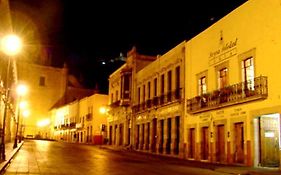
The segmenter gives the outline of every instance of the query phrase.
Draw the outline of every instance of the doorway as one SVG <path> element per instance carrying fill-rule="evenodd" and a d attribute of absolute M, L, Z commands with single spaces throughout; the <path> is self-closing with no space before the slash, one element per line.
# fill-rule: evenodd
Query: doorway
<path fill-rule="evenodd" d="M 209 137 L 208 132 L 209 134 L 209 128 L 207 127 L 202 127 L 202 128 L 201 132 L 202 130 L 201 145 L 201 160 L 208 160 L 209 154 Z"/>
<path fill-rule="evenodd" d="M 155 117 L 152 121 L 152 152 L 156 152 L 156 148 L 157 138 L 157 120 Z"/>
<path fill-rule="evenodd" d="M 216 161 L 220 163 L 224 162 L 225 156 L 225 126 L 223 125 L 219 125 L 217 126 L 216 143 Z"/>
<path fill-rule="evenodd" d="M 244 162 L 244 124 L 243 122 L 239 122 L 234 124 L 234 162 L 236 163 L 243 164 Z"/>
<path fill-rule="evenodd" d="M 280 164 L 279 150 L 280 148 L 280 114 L 276 113 L 277 114 L 271 114 L 263 115 L 258 118 L 254 120 L 255 125 L 255 143 L 257 140 L 257 144 L 255 148 L 255 165 L 257 161 L 259 166 L 260 165 L 264 167 L 278 167 Z"/>
<path fill-rule="evenodd" d="M 188 157 L 194 159 L 195 157 L 195 128 L 190 128 L 189 131 L 189 140 L 188 138 L 189 142 L 189 146 Z"/>

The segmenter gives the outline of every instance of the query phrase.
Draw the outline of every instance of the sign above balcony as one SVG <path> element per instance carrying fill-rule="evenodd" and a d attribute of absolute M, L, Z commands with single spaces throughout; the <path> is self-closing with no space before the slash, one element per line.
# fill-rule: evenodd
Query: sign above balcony
<path fill-rule="evenodd" d="M 210 52 L 209 55 L 209 66 L 214 65 L 223 61 L 237 54 L 237 47 L 236 49 L 238 39 L 236 37 L 235 39 L 228 42 L 222 45 L 221 48 L 218 49 Z"/>

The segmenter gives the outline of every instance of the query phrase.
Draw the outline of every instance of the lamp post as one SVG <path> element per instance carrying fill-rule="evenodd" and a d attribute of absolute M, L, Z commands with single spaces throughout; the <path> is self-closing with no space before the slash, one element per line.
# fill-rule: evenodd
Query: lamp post
<path fill-rule="evenodd" d="M 4 102 L 5 106 L 4 105 L 3 122 L 2 130 L 1 149 L 1 156 L 2 160 L 5 160 L 6 159 L 5 150 L 5 137 L 6 121 L 9 99 L 9 79 L 10 65 L 11 57 L 15 56 L 21 49 L 21 40 L 16 35 L 12 34 L 11 35 L 7 35 L 2 38 L 1 41 L 1 51 L 5 53 L 8 57 L 8 63 L 6 75 L 5 90 L 5 98 Z"/>
<path fill-rule="evenodd" d="M 17 146 L 17 142 L 18 132 L 19 122 L 21 109 L 25 107 L 26 105 L 27 104 L 23 101 L 20 100 L 22 100 L 22 96 L 24 96 L 25 95 L 27 91 L 27 87 L 25 85 L 21 84 L 19 86 L 18 84 L 16 91 L 17 89 L 17 94 L 19 98 L 18 105 L 18 109 L 16 123 L 16 130 L 14 143 L 13 148 L 16 148 Z M 21 141 L 21 138 L 18 139 Z"/>
<path fill-rule="evenodd" d="M 24 132 L 25 128 L 24 123 L 24 118 L 27 118 L 29 115 L 29 111 L 28 110 L 24 110 L 22 113 L 21 121 L 20 136 L 19 143 L 23 140 L 24 136 Z"/>

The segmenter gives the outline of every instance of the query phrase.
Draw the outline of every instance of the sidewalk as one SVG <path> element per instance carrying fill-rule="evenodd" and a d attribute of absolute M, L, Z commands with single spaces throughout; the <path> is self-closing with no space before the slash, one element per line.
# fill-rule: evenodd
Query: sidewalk
<path fill-rule="evenodd" d="M 6 159 L 5 161 L 1 160 L 0 161 L 0 175 L 6 167 L 14 156 L 18 151 L 21 147 L 23 143 L 23 140 L 22 142 L 17 144 L 17 148 L 13 149 L 15 148 L 13 148 L 14 142 L 5 143 L 5 149 Z"/>
<path fill-rule="evenodd" d="M 101 148 L 117 151 L 121 151 L 132 152 L 141 154 L 154 155 L 160 157 L 164 157 L 168 159 L 174 160 L 176 159 L 182 163 L 187 165 L 188 166 L 194 166 L 200 168 L 210 169 L 216 172 L 225 173 L 235 175 L 281 175 L 281 172 L 279 168 L 274 168 L 256 167 L 252 167 L 233 165 L 227 165 L 217 164 L 205 162 L 196 161 L 192 161 L 184 159 L 181 159 L 174 157 L 163 155 L 155 154 L 147 152 L 141 151 L 137 151 L 130 149 L 129 149 L 122 147 L 118 147 L 107 145 L 102 145 Z"/>

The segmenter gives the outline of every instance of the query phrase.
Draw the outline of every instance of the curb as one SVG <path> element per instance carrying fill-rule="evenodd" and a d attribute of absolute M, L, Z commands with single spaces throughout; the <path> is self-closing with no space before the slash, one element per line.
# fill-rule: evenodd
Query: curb
<path fill-rule="evenodd" d="M 0 163 L 0 173 L 1 175 L 7 166 L 11 161 L 16 154 L 20 149 L 22 146 L 24 142 L 23 140 L 22 142 L 17 144 L 19 145 L 15 150 L 14 148 L 11 152 L 7 153 L 6 154 L 6 160 Z"/>

